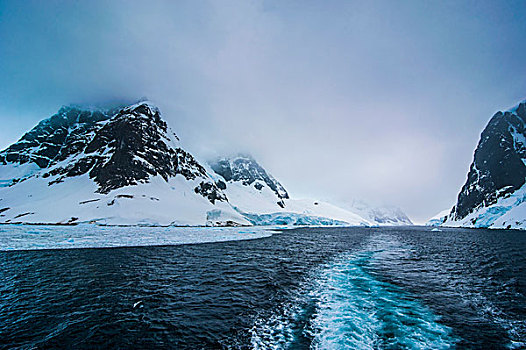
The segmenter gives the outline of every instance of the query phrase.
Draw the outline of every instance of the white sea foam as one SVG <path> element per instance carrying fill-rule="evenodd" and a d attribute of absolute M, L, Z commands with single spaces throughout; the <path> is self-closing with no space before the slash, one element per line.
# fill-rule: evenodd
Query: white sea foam
<path fill-rule="evenodd" d="M 399 287 L 380 280 L 368 271 L 369 262 L 374 256 L 373 251 L 343 257 L 321 272 L 318 284 L 313 292 L 317 311 L 312 319 L 313 349 L 346 349 L 350 348 L 361 349 L 392 348 L 423 349 L 449 349 L 454 343 L 450 329 L 438 322 L 439 318 L 429 309 Z"/>
<path fill-rule="evenodd" d="M 431 349 L 447 349 L 455 346 L 456 341 L 450 328 L 440 323 L 440 318 L 410 294 L 399 287 L 383 281 L 370 270 L 372 262 L 378 257 L 403 249 L 391 241 L 389 251 L 377 250 L 387 242 L 380 240 L 368 243 L 364 250 L 351 254 L 344 254 L 313 273 L 311 286 L 306 286 L 309 292 L 301 292 L 291 301 L 277 308 L 272 316 L 257 321 L 252 332 L 252 346 L 256 349 L 275 349 L 293 347 L 298 341 L 298 336 L 308 341 L 311 349 L 376 349 L 380 348 Z"/>

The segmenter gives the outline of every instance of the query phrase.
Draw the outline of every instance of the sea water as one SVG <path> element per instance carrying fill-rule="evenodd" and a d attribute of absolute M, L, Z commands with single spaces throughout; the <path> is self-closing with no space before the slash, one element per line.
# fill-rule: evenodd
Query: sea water
<path fill-rule="evenodd" d="M 263 234 L 252 240 L 239 240 L 255 234 L 244 230 L 230 231 L 222 242 L 191 244 L 206 241 L 195 238 L 199 231 L 185 234 L 192 240 L 174 240 L 174 233 L 170 234 L 173 245 L 147 246 L 133 247 L 134 236 L 141 235 L 140 228 L 126 234 L 130 247 L 75 249 L 75 242 L 69 242 L 66 249 L 46 249 L 45 243 L 39 250 L 4 249 L 0 254 L 0 348 L 164 348 L 187 349 L 421 349 L 474 348 L 511 349 L 526 348 L 526 237 L 525 232 L 458 229 L 442 229 L 439 233 L 423 227 L 398 228 L 304 228 Z M 22 247 L 30 237 L 42 233 L 30 227 L 13 232 L 3 228 L 1 242 L 16 242 Z M 60 227 L 48 228 L 47 236 L 62 235 L 58 242 L 66 242 Z M 93 229 L 86 234 L 96 237 L 110 234 Z M 148 227 L 146 243 L 153 239 L 156 229 Z M 50 248 L 61 248 L 56 239 L 47 237 L 45 242 L 52 242 Z M 75 240 L 86 241 L 80 234 L 68 232 Z M 167 233 L 158 228 L 159 235 L 166 238 Z"/>

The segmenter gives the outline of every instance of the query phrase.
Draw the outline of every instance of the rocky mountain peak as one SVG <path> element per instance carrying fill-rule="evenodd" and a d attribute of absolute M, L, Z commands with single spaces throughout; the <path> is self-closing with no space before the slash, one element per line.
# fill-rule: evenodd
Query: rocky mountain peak
<path fill-rule="evenodd" d="M 210 162 L 209 163 L 212 169 L 227 182 L 241 182 L 244 186 L 249 186 L 253 185 L 256 189 L 261 190 L 263 186 L 267 186 L 276 194 L 283 206 L 283 199 L 288 199 L 289 197 L 288 193 L 282 185 L 268 173 L 265 170 L 251 155 L 245 154 L 238 154 L 230 157 L 222 157 Z"/>
<path fill-rule="evenodd" d="M 110 111 L 100 110 L 84 110 L 74 106 L 64 106 L 53 116 L 40 122 L 31 130 L 22 136 L 20 140 L 0 153 L 0 164 L 13 163 L 17 163 L 22 164 L 32 162 L 36 164 L 41 168 L 45 168 L 58 162 L 66 159 L 70 155 L 78 152 L 81 145 L 87 141 L 88 136 L 92 130 L 96 128 L 97 123 L 107 120 L 111 118 Z"/>
<path fill-rule="evenodd" d="M 479 207 L 486 207 L 496 203 L 498 199 L 508 196 L 520 188 L 525 184 L 526 174 L 526 101 L 523 101 L 513 108 L 504 112 L 497 112 L 492 118 L 482 133 L 469 171 L 467 180 L 458 197 L 458 201 L 451 214 L 452 220 L 461 220 Z"/>
<path fill-rule="evenodd" d="M 62 107 L 57 114 L 41 122 L 34 128 L 23 136 L 19 141 L 0 153 L 0 164 L 15 163 L 21 164 L 32 162 L 42 168 L 41 177 L 49 179 L 49 186 L 62 182 L 69 178 L 86 174 L 99 185 L 98 193 L 107 193 L 117 188 L 148 182 L 151 177 L 159 176 L 166 180 L 181 174 L 186 180 L 202 179 L 201 183 L 195 188 L 195 192 L 207 198 L 213 203 L 217 200 L 226 201 L 226 197 L 217 186 L 208 176 L 204 167 L 200 165 L 192 155 L 181 148 L 178 144 L 179 139 L 162 118 L 159 109 L 146 100 L 131 105 L 109 110 L 85 109 L 78 107 Z"/>

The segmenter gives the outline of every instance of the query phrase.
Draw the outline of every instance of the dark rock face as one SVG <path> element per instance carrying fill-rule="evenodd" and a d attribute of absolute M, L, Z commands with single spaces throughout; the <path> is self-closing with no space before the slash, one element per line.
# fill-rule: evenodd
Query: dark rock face
<path fill-rule="evenodd" d="M 166 123 L 161 119 L 157 110 L 152 110 L 148 105 L 140 105 L 136 107 L 123 109 L 99 130 L 83 151 L 89 156 L 80 160 L 72 165 L 72 170 L 79 169 L 75 173 L 89 172 L 90 177 L 99 184 L 99 191 L 104 194 L 114 189 L 129 185 L 135 185 L 140 182 L 147 182 L 150 176 L 161 175 L 165 180 L 178 174 L 179 152 L 183 158 L 187 157 L 181 149 L 175 149 L 167 145 L 165 136 L 168 131 Z M 203 168 L 196 161 L 191 172 L 184 177 L 191 178 L 206 174 Z"/>
<path fill-rule="evenodd" d="M 474 155 L 474 160 L 470 168 L 467 181 L 459 194 L 457 203 L 450 216 L 455 220 L 459 220 L 465 217 L 479 207 L 493 205 L 499 198 L 509 195 L 524 185 L 526 176 L 526 102 L 522 102 L 517 108 L 510 111 L 496 113 L 484 130 Z"/>
<path fill-rule="evenodd" d="M 211 182 L 202 182 L 193 190 L 197 193 L 202 195 L 203 197 L 208 198 L 211 203 L 214 204 L 216 200 L 223 201 L 227 201 L 227 199 L 225 195 L 221 191 L 217 191 L 217 189 L 216 184 L 215 184 Z"/>
<path fill-rule="evenodd" d="M 87 111 L 72 107 L 64 107 L 55 115 L 39 124 L 16 143 L 0 153 L 0 164 L 33 162 L 44 169 L 42 177 L 55 177 L 48 185 L 62 182 L 67 178 L 86 174 L 98 184 L 98 192 L 106 193 L 121 187 L 148 182 L 151 177 L 159 175 L 166 180 L 179 174 L 189 180 L 201 178 L 200 191 L 195 190 L 213 203 L 217 200 L 226 201 L 226 197 L 212 180 L 208 178 L 206 171 L 191 154 L 173 144 L 178 140 L 176 135 L 171 133 L 165 121 L 161 119 L 159 110 L 145 102 L 123 108 L 105 111 Z"/>
<path fill-rule="evenodd" d="M 242 182 L 243 185 L 248 186 L 259 180 L 255 185 L 256 189 L 261 190 L 263 187 L 262 183 L 266 184 L 272 191 L 274 191 L 280 200 L 278 203 L 283 204 L 283 199 L 288 199 L 289 195 L 282 185 L 263 169 L 251 156 L 245 155 L 240 155 L 230 158 L 221 158 L 210 163 L 210 165 L 215 172 L 224 178 L 226 182 L 235 181 Z"/>
<path fill-rule="evenodd" d="M 90 137 L 90 133 L 94 131 L 97 127 L 97 123 L 103 121 L 108 120 L 112 111 L 90 111 L 84 110 L 74 107 L 62 107 L 57 114 L 41 122 L 30 131 L 23 136 L 19 141 L 0 153 L 0 164 L 6 164 L 7 162 L 24 164 L 30 162 L 36 163 L 39 167 L 44 168 L 64 160 L 70 156 L 79 152 L 84 148 Z"/>

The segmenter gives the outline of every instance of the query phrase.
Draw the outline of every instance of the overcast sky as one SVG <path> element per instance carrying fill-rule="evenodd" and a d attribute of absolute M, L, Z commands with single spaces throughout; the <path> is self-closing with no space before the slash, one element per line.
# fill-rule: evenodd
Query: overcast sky
<path fill-rule="evenodd" d="M 90 104 L 147 97 L 156 103 L 188 149 L 202 157 L 237 151 L 250 152 L 296 197 L 313 197 L 335 201 L 364 199 L 374 204 L 395 204 L 418 223 L 453 205 L 466 176 L 481 131 L 495 111 L 509 108 L 526 97 L 526 1 L 227 1 L 34 1 L 0 1 L 0 148 L 5 148 L 41 120 L 55 113 L 60 106 L 73 103 Z"/>

